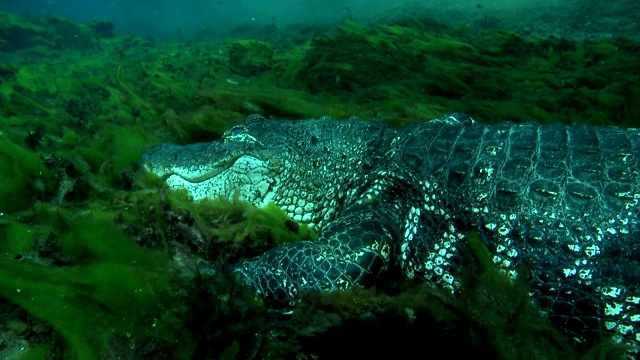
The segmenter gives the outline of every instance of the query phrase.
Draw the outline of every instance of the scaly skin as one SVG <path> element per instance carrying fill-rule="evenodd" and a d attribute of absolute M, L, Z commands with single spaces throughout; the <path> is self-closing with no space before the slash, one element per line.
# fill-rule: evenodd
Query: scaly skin
<path fill-rule="evenodd" d="M 409 278 L 419 278 L 431 285 L 456 290 L 460 285 L 458 278 L 464 260 L 457 250 L 466 233 L 477 232 L 488 248 L 495 265 L 514 277 L 523 265 L 528 269 L 532 296 L 555 324 L 577 341 L 594 341 L 602 331 L 638 351 L 640 339 L 636 324 L 640 324 L 640 250 L 638 220 L 640 193 L 638 175 L 640 131 L 603 127 L 503 123 L 495 125 L 480 125 L 461 113 L 395 130 L 381 123 L 353 118 L 343 121 L 326 118 L 296 121 L 268 121 L 255 115 L 228 130 L 218 142 L 180 146 L 164 144 L 149 151 L 142 160 L 146 169 L 164 177 L 171 188 L 186 188 L 195 199 L 229 197 L 238 189 L 243 200 L 260 206 L 273 201 L 295 219 L 318 228 L 318 240 L 283 245 L 236 266 L 243 279 L 273 305 L 290 305 L 301 290 L 330 291 L 371 284 L 392 266 L 398 266 Z"/>

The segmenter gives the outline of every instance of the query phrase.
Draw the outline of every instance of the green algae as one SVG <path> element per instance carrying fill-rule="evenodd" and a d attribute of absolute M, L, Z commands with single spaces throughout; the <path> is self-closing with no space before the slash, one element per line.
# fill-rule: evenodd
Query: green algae
<path fill-rule="evenodd" d="M 4 213 L 13 212 L 26 209 L 34 203 L 40 194 L 45 192 L 46 188 L 46 183 L 51 177 L 49 170 L 45 167 L 38 155 L 21 146 L 14 143 L 7 138 L 7 134 L 0 134 L 0 213 Z"/>
<path fill-rule="evenodd" d="M 166 196 L 167 202 L 172 208 L 183 209 L 194 223 L 194 228 L 198 230 L 205 239 L 201 252 L 205 258 L 212 260 L 238 261 L 240 256 L 248 258 L 258 255 L 273 247 L 286 243 L 305 240 L 315 240 L 316 236 L 315 232 L 305 224 L 301 224 L 294 221 L 279 207 L 272 203 L 260 208 L 240 201 L 238 192 L 231 200 L 221 197 L 214 200 L 206 199 L 196 202 L 191 201 L 185 191 L 169 191 Z"/>
<path fill-rule="evenodd" d="M 148 148 L 150 140 L 147 135 L 143 134 L 142 132 L 130 129 L 117 129 L 111 133 L 110 150 L 112 152 L 113 164 L 113 171 L 117 174 L 122 173 L 127 166 L 137 163 Z"/>
<path fill-rule="evenodd" d="M 39 234 L 33 230 L 31 226 L 17 222 L 6 222 L 1 224 L 1 231 L 0 235 L 2 238 L 2 249 L 3 255 L 20 254 L 28 254 L 34 250 L 36 238 Z"/>
<path fill-rule="evenodd" d="M 100 357 L 108 344 L 118 337 L 154 337 L 161 341 L 172 343 L 175 337 L 167 319 L 173 316 L 170 312 L 175 303 L 169 268 L 169 258 L 165 252 L 144 250 L 131 241 L 129 237 L 109 221 L 110 214 L 93 212 L 75 216 L 62 209 L 42 204 L 35 207 L 35 217 L 42 227 L 35 230 L 13 221 L 5 222 L 0 226 L 1 241 L 0 294 L 55 329 L 69 345 L 71 350 L 64 358 L 92 359 Z M 47 266 L 34 250 L 38 247 L 44 252 L 43 246 L 51 247 L 62 266 Z M 188 343 L 184 343 L 184 350 L 188 352 Z M 42 243 L 43 236 L 47 243 Z"/>
<path fill-rule="evenodd" d="M 153 118 L 171 108 L 181 120 L 190 117 L 180 110 L 201 106 L 213 108 L 193 112 L 195 118 L 184 135 L 188 137 L 199 134 L 198 129 L 207 129 L 206 123 L 219 124 L 216 116 L 205 116 L 204 120 L 200 114 L 221 111 L 234 112 L 233 120 L 251 112 L 268 113 L 284 117 L 307 117 L 330 112 L 337 115 L 353 113 L 370 114 L 357 106 L 349 106 L 353 99 L 342 104 L 345 90 L 357 101 L 367 102 L 377 109 L 385 109 L 399 96 L 403 98 L 405 107 L 414 104 L 437 105 L 443 109 L 439 114 L 460 109 L 480 118 L 487 110 L 476 113 L 472 110 L 484 107 L 497 100 L 512 108 L 519 103 L 539 104 L 518 112 L 494 106 L 489 121 L 508 119 L 523 121 L 537 118 L 536 108 L 544 108 L 550 120 L 570 118 L 570 122 L 603 123 L 600 114 L 592 116 L 573 104 L 594 107 L 604 107 L 604 113 L 612 122 L 629 121 L 622 110 L 631 103 L 627 100 L 621 105 L 600 100 L 614 97 L 618 99 L 629 93 L 628 85 L 609 86 L 601 82 L 588 85 L 601 93 L 593 102 L 593 94 L 578 93 L 579 89 L 568 87 L 577 83 L 571 73 L 587 67 L 585 74 L 594 77 L 608 72 L 605 67 L 629 63 L 629 55 L 636 56 L 624 48 L 611 52 L 617 39 L 610 44 L 601 42 L 579 46 L 562 39 L 538 41 L 525 40 L 512 32 L 497 30 L 483 32 L 476 38 L 456 38 L 443 30 L 435 32 L 415 23 L 380 25 L 373 28 L 347 21 L 327 36 L 319 36 L 282 54 L 275 54 L 271 69 L 251 76 L 254 84 L 225 85 L 224 62 L 208 52 L 207 67 L 194 63 L 186 73 L 188 61 L 172 56 L 156 62 L 127 62 L 114 66 L 101 86 L 110 94 L 104 105 L 104 110 L 111 107 L 117 109 L 117 117 L 109 116 L 112 120 L 132 122 L 137 118 Z M 331 102 L 330 107 L 304 103 L 305 95 L 272 86 L 265 92 L 265 85 L 283 78 L 285 84 L 302 85 L 322 95 L 317 99 Z M 566 101 L 557 93 L 571 89 L 574 94 L 571 101 Z M 74 86 L 57 85 L 64 92 L 76 93 Z M 382 111 L 388 117 L 403 117 L 402 112 Z M 199 99 L 205 99 L 205 104 L 193 102 L 200 88 L 204 90 Z M 50 65 L 59 78 L 66 78 L 65 72 Z M 560 86 L 548 79 L 549 75 L 565 84 Z M 209 74 L 212 64 L 218 69 L 213 77 Z M 51 83 L 43 88 L 49 91 L 57 87 Z M 33 78 L 46 78 L 45 70 Z M 263 85 L 254 85 L 259 78 L 267 82 Z M 344 111 L 331 110 L 340 106 L 348 109 Z M 176 75 L 183 79 L 176 86 Z M 199 83 L 195 80 L 195 76 L 203 76 Z M 530 89 L 527 83 L 537 85 Z M 205 83 L 213 86 L 201 88 Z M 214 130 L 209 138 L 218 134 Z"/>
<path fill-rule="evenodd" d="M 250 84 L 239 86 L 225 84 L 210 90 L 201 92 L 201 96 L 208 105 L 213 106 L 217 109 L 237 113 L 239 117 L 243 114 L 260 113 L 265 113 L 278 118 L 305 118 L 316 117 L 318 113 L 323 114 L 327 112 L 330 105 L 319 103 L 315 99 L 304 92 L 293 89 L 270 88 L 265 85 L 258 85 Z M 225 118 L 225 122 L 231 121 Z"/>
<path fill-rule="evenodd" d="M 242 119 L 242 114 L 236 111 L 225 110 L 209 105 L 205 105 L 192 112 L 185 112 L 183 116 L 179 116 L 172 111 L 168 112 L 163 115 L 169 125 L 176 130 L 180 139 L 189 139 L 195 142 L 205 142 L 218 138 L 234 123 Z"/>
<path fill-rule="evenodd" d="M 482 121 L 528 121 L 544 114 L 542 121 L 630 124 L 637 122 L 627 109 L 637 107 L 629 96 L 638 76 L 627 76 L 638 62 L 638 49 L 624 39 L 577 42 L 557 38 L 527 39 L 512 31 L 499 29 L 460 32 L 445 24 L 424 17 L 386 24 L 365 25 L 347 19 L 326 34 L 318 35 L 303 43 L 279 42 L 275 47 L 268 41 L 241 39 L 215 45 L 198 43 L 157 45 L 129 36 L 102 41 L 101 46 L 119 51 L 120 57 L 75 57 L 70 63 L 44 62 L 17 67 L 18 81 L 2 83 L 4 110 L 13 114 L 19 109 L 30 108 L 33 114 L 55 117 L 71 126 L 77 117 L 95 119 L 95 123 L 154 124 L 165 114 L 176 113 L 175 129 L 182 135 L 180 142 L 207 141 L 218 135 L 219 129 L 203 134 L 211 123 L 215 130 L 249 113 L 256 112 L 287 118 L 318 116 L 324 114 L 338 116 L 382 114 L 384 119 L 402 123 L 421 121 L 453 111 L 467 112 Z M 267 61 L 247 73 L 233 68 L 258 58 Z M 400 108 L 438 108 L 424 115 Z M 242 72 L 247 79 L 234 80 L 233 73 Z M 517 111 L 512 110 L 519 104 L 531 104 Z M 581 86 L 587 87 L 595 93 L 582 92 Z M 265 55 L 249 56 L 252 50 Z M 156 126 L 154 132 L 167 127 Z"/>
<path fill-rule="evenodd" d="M 503 30 L 484 31 L 475 36 L 468 34 L 456 39 L 454 31 L 448 35 L 446 30 L 437 33 L 424 27 L 413 27 L 415 23 L 383 25 L 368 27 L 347 21 L 326 36 L 313 38 L 306 60 L 308 64 L 306 70 L 298 70 L 299 80 L 315 93 L 350 93 L 362 102 L 375 103 L 383 109 L 395 96 L 385 94 L 384 87 L 404 89 L 405 107 L 417 103 L 435 103 L 443 105 L 447 112 L 462 110 L 484 121 L 500 121 L 504 120 L 527 121 L 533 119 L 548 121 L 562 121 L 598 124 L 608 121 L 612 123 L 625 122 L 619 115 L 621 105 L 617 102 L 612 109 L 610 103 L 594 101 L 594 94 L 579 94 L 581 101 L 591 108 L 604 108 L 602 113 L 595 114 L 576 107 L 559 96 L 564 89 L 579 90 L 570 87 L 586 68 L 590 75 L 607 77 L 613 67 L 619 67 L 632 59 L 637 59 L 637 53 L 614 45 L 618 40 L 579 44 L 562 39 L 526 40 L 514 32 Z M 607 98 L 620 99 L 639 78 L 626 79 L 622 71 L 612 84 L 599 84 L 595 89 Z M 532 106 L 513 111 L 520 104 L 531 104 Z M 541 114 L 537 109 L 544 109 L 545 116 L 538 118 Z M 505 107 L 496 106 L 495 101 L 501 102 Z M 632 67 L 630 63 L 622 66 L 628 69 Z M 492 111 L 482 108 L 492 106 Z M 530 88 L 527 83 L 537 85 Z"/>
<path fill-rule="evenodd" d="M 233 73 L 243 76 L 253 76 L 270 69 L 273 62 L 273 51 L 270 44 L 261 41 L 240 39 L 232 41 L 228 43 L 228 52 L 229 70 Z"/>
<path fill-rule="evenodd" d="M 43 25 L 25 21 L 24 19 L 17 15 L 4 12 L 0 12 L 0 34 L 2 34 L 2 51 L 12 51 L 44 43 L 47 41 L 42 37 L 46 34 L 46 29 Z"/>

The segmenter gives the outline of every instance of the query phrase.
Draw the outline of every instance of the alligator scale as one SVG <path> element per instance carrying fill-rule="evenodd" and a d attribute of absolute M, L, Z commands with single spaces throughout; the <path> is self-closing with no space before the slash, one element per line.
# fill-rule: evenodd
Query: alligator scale
<path fill-rule="evenodd" d="M 463 259 L 458 247 L 470 231 L 479 233 L 496 266 L 514 277 L 524 264 L 529 271 L 531 295 L 553 322 L 578 341 L 591 341 L 603 332 L 639 351 L 640 337 L 640 265 L 639 187 L 640 130 L 605 127 L 501 123 L 494 125 L 478 124 L 464 114 L 454 114 L 398 130 L 376 121 L 320 119 L 293 121 L 271 121 L 255 115 L 229 129 L 219 141 L 183 146 L 162 144 L 147 152 L 142 163 L 149 170 L 163 177 L 171 188 L 185 188 L 195 200 L 231 196 L 239 189 L 242 200 L 260 206 L 274 201 L 294 219 L 317 228 L 318 240 L 281 245 L 256 258 L 240 263 L 236 268 L 246 283 L 272 304 L 288 304 L 303 290 L 339 290 L 356 285 L 369 286 L 390 267 L 398 267 L 406 276 L 456 291 Z"/>

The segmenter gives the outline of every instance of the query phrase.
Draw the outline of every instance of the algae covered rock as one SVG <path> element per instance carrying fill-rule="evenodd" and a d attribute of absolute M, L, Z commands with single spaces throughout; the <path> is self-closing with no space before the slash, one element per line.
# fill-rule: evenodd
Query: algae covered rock
<path fill-rule="evenodd" d="M 35 46 L 43 43 L 43 38 L 46 37 L 47 30 L 43 27 L 18 16 L 18 15 L 0 12 L 0 42 L 3 51 L 13 51 Z"/>
<path fill-rule="evenodd" d="M 229 44 L 229 50 L 228 54 L 229 66 L 230 71 L 241 76 L 253 76 L 270 69 L 273 61 L 273 50 L 269 44 L 261 41 L 251 40 L 238 40 Z"/>
<path fill-rule="evenodd" d="M 73 22 L 65 18 L 56 16 L 49 16 L 41 19 L 35 18 L 24 17 L 14 14 L 0 12 L 0 49 L 3 51 L 16 51 L 41 45 L 49 48 L 58 49 L 71 49 L 80 50 L 93 48 L 97 46 L 96 36 L 104 37 L 105 31 L 108 32 L 108 25 L 93 24 L 87 25 Z"/>
<path fill-rule="evenodd" d="M 95 33 L 93 29 L 84 24 L 79 24 L 62 17 L 54 16 L 50 16 L 45 19 L 45 26 L 52 30 L 49 36 L 55 45 L 54 48 L 63 50 L 66 49 L 81 50 L 93 48 L 97 46 L 97 42 L 95 38 Z"/>
<path fill-rule="evenodd" d="M 91 22 L 87 24 L 96 34 L 100 38 L 113 38 L 115 35 L 115 27 L 114 23 L 110 20 L 96 20 Z"/>

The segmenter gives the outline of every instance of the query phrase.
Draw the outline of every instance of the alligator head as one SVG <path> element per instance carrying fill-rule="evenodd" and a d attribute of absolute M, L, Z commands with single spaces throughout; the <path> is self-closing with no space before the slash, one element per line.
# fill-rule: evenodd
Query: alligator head
<path fill-rule="evenodd" d="M 359 177 L 372 168 L 375 160 L 376 144 L 380 140 L 384 127 L 377 123 L 360 121 L 341 121 L 328 118 L 317 120 L 285 121 L 270 121 L 258 115 L 253 115 L 228 129 L 218 141 L 181 146 L 170 144 L 160 144 L 145 154 L 141 162 L 147 170 L 163 178 L 171 189 L 186 189 L 194 200 L 215 199 L 220 196 L 231 198 L 237 191 L 241 200 L 260 207 L 272 202 L 279 206 L 294 219 L 315 226 L 330 219 L 344 201 L 345 197 L 357 192 Z"/>

